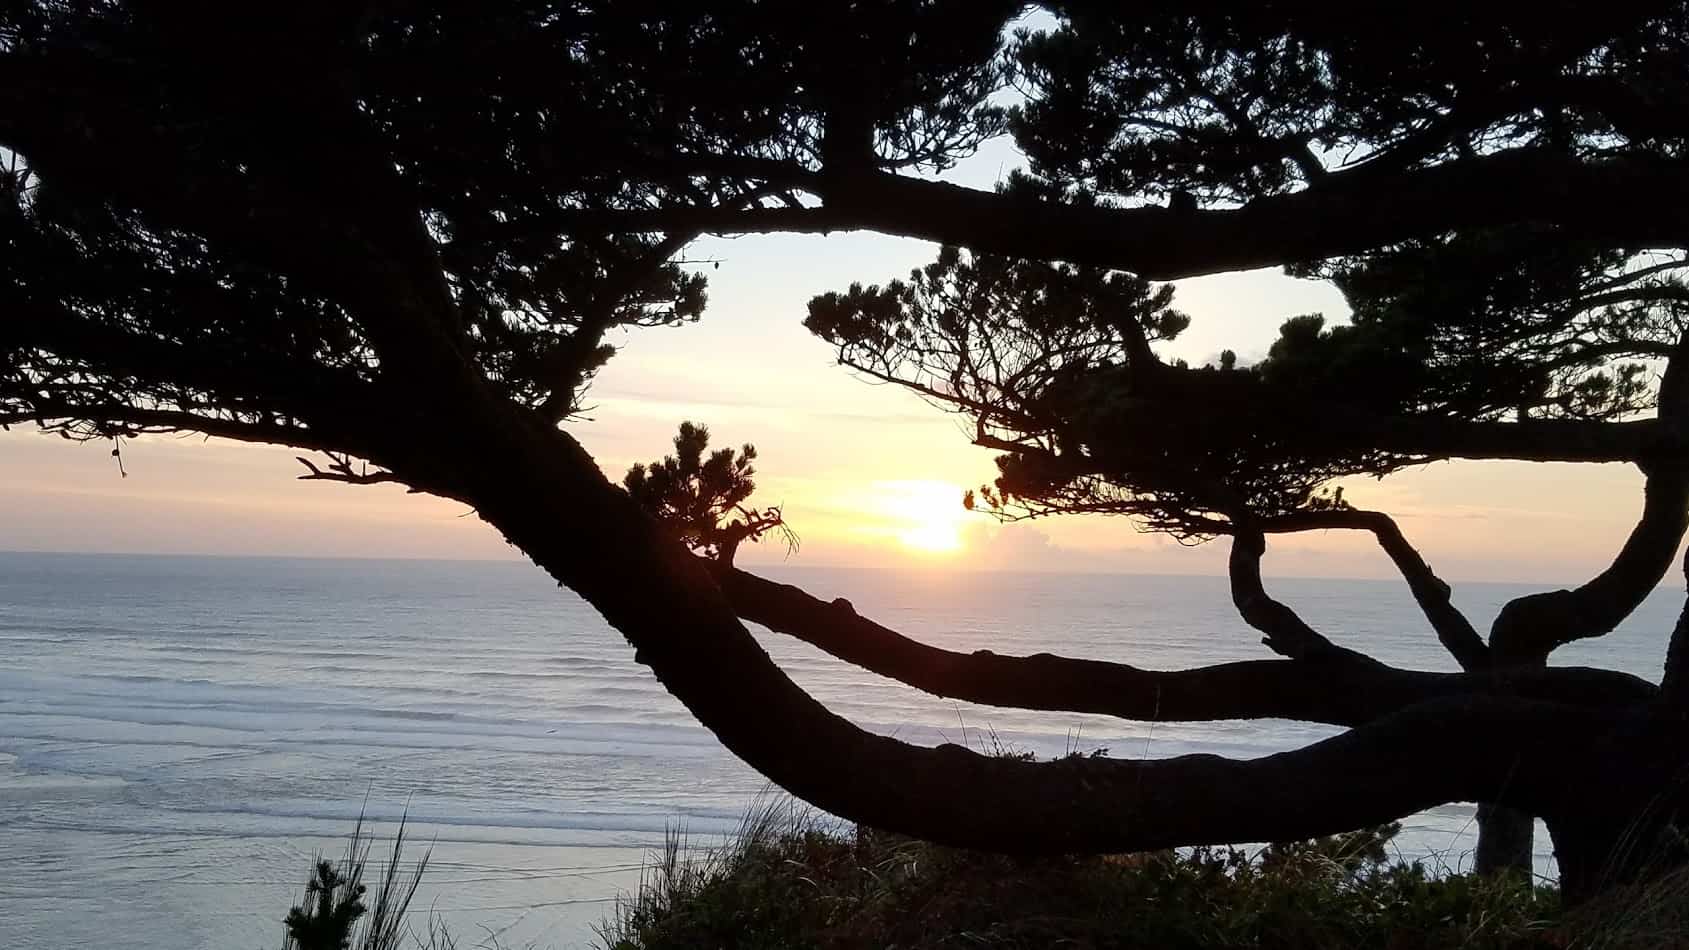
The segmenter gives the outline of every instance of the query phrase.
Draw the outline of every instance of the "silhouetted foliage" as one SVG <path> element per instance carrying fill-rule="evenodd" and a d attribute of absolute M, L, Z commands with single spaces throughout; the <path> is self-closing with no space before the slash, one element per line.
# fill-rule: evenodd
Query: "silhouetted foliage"
<path fill-rule="evenodd" d="M 1235 351 L 1200 369 L 1159 360 L 1151 344 L 1173 338 L 1189 319 L 1171 308 L 1172 292 L 1118 273 L 1086 273 L 1047 264 L 964 257 L 951 248 L 911 280 L 815 297 L 805 325 L 838 348 L 840 362 L 876 378 L 899 383 L 972 419 L 978 443 L 1004 449 L 999 480 L 984 492 L 994 509 L 1006 514 L 1105 511 L 1130 514 L 1152 527 L 1187 536 L 1207 533 L 1234 495 L 1259 516 L 1280 516 L 1309 508 L 1335 477 L 1382 474 L 1449 454 L 1432 451 L 1391 451 L 1389 427 L 1399 422 L 1630 418 L 1656 405 L 1659 367 L 1672 352 L 1689 316 L 1682 260 L 1555 252 L 1541 243 L 1491 234 L 1407 247 L 1326 267 L 1355 310 L 1351 322 L 1331 325 L 1320 313 L 1292 317 L 1257 364 L 1239 367 Z M 1337 416 L 1348 424 L 1309 425 Z"/>
<path fill-rule="evenodd" d="M 1362 7 L 1331 3 L 1117 7 L 1060 2 L 1050 4 L 1062 18 L 1055 30 L 1025 32 L 1010 51 L 1030 100 L 1013 114 L 1013 129 L 1035 172 L 1056 182 L 1084 184 L 1104 194 L 1159 199 L 1182 191 L 1200 205 L 1243 202 L 1320 184 L 1336 173 L 1385 174 L 1514 148 L 1594 158 L 1651 152 L 1669 154 L 1683 143 L 1684 63 L 1689 44 L 1676 3 L 1559 4 L 1549 15 L 1522 18 L 1504 7 L 1443 2 Z"/>
<path fill-rule="evenodd" d="M 387 860 L 381 865 L 372 904 L 366 903 L 369 892 L 363 880 L 370 857 L 370 842 L 361 816 L 348 840 L 346 853 L 338 862 L 318 858 L 306 885 L 304 900 L 289 911 L 285 919 L 286 937 L 282 950 L 399 950 L 402 945 L 413 944 L 420 950 L 448 950 L 455 945 L 441 923 L 430 916 L 425 937 L 413 934 L 405 917 L 430 860 L 428 851 L 407 871 L 401 871 L 405 840 L 405 821 L 399 823 Z"/>
<path fill-rule="evenodd" d="M 788 805 L 772 802 L 753 811 L 738 834 L 716 850 L 699 853 L 673 835 L 640 884 L 599 932 L 602 950 L 657 950 L 713 946 L 764 948 L 896 947 L 923 948 L 1163 947 L 1184 950 L 1249 947 L 1318 950 L 1469 947 L 1522 950 L 1610 941 L 1635 947 L 1623 925 L 1561 922 L 1554 890 L 1514 878 L 1488 879 L 1466 874 L 1438 874 L 1422 863 L 1392 860 L 1388 850 L 1400 826 L 1392 824 L 1325 838 L 1250 848 L 1204 848 L 1130 856 L 1029 859 L 950 849 L 864 827 L 837 827 Z M 1669 940 L 1679 931 L 1666 928 L 1636 934 Z"/>
<path fill-rule="evenodd" d="M 947 248 L 934 263 L 902 282 L 823 295 L 811 301 L 806 327 L 839 347 L 840 362 L 879 379 L 897 382 L 971 417 L 978 443 L 1006 450 L 997 462 L 1003 474 L 981 494 L 994 510 L 1018 503 L 1030 512 L 1110 510 L 1136 515 L 1154 526 L 1182 535 L 1200 533 L 1216 503 L 1206 483 L 1224 478 L 1259 512 L 1277 514 L 1299 509 L 1330 478 L 1384 465 L 1377 453 L 1349 446 L 1318 453 L 1300 427 L 1265 423 L 1276 408 L 1254 371 L 1201 369 L 1165 364 L 1153 353 L 1153 344 L 1175 338 L 1190 318 L 1172 307 L 1173 292 L 1124 273 L 969 255 Z"/>
<path fill-rule="evenodd" d="M 350 944 L 350 935 L 356 922 L 368 910 L 362 902 L 365 886 L 342 877 L 332 861 L 319 859 L 307 884 L 305 901 L 290 910 L 284 922 L 287 930 L 289 946 L 304 950 L 346 950 Z"/>
<path fill-rule="evenodd" d="M 581 389 L 613 353 L 618 330 L 692 322 L 706 305 L 704 275 L 670 259 L 697 231 L 607 233 L 580 220 L 616 211 L 792 202 L 790 184 L 757 182 L 757 162 L 817 163 L 823 148 L 817 110 L 877 75 L 874 100 L 863 104 L 877 167 L 942 167 L 1000 128 L 1000 110 L 982 101 L 1001 73 L 991 54 L 1007 4 L 882 3 L 879 15 L 838 17 L 735 1 L 687 10 L 592 2 L 559 8 L 521 2 L 366 16 L 314 8 L 270 15 L 122 4 L 95 8 L 29 3 L 0 16 L 0 48 L 15 90 L 53 91 L 5 101 L 0 146 L 11 168 L 0 191 L 0 277 L 13 318 L 0 331 L 0 413 L 68 417 L 117 404 L 293 430 L 318 425 L 321 404 L 356 405 L 356 387 L 377 381 L 380 346 L 353 311 L 384 292 L 378 280 L 347 287 L 353 261 L 425 254 L 431 288 L 449 292 L 452 312 L 441 332 L 504 397 L 560 419 L 580 409 Z M 161 426 L 87 417 L 62 430 L 98 438 Z M 870 73 L 864 57 L 887 54 L 886 37 L 916 37 L 928 54 L 917 61 L 894 55 Z M 84 141 L 57 145 L 44 124 L 78 114 Z M 849 60 L 850 90 L 839 89 L 840 59 Z M 697 155 L 698 169 L 673 164 L 682 155 Z"/>
<path fill-rule="evenodd" d="M 675 453 L 649 465 L 634 464 L 625 475 L 622 484 L 635 501 L 689 547 L 709 557 L 731 564 L 740 544 L 747 540 L 754 542 L 770 532 L 777 532 L 792 550 L 798 546 L 797 537 L 785 523 L 779 506 L 757 510 L 743 504 L 755 490 L 754 473 L 755 447 L 747 443 L 737 453 L 729 447 L 705 454 L 709 439 L 708 427 L 683 421 L 674 440 Z"/>
<path fill-rule="evenodd" d="M 913 280 L 815 297 L 807 323 L 851 368 L 906 387 L 971 419 L 977 443 L 1001 450 L 998 479 L 963 499 L 1006 518 L 1082 512 L 1116 513 L 1184 540 L 1384 523 L 1345 500 L 1340 480 L 1450 458 L 1609 459 L 1581 442 L 1589 430 L 1540 428 L 1541 421 L 1622 423 L 1651 410 L 1679 418 L 1689 407 L 1662 404 L 1663 373 L 1689 330 L 1688 256 L 1653 244 L 1522 218 L 1495 226 L 1438 229 L 1285 261 L 1292 275 L 1333 281 L 1353 312 L 1345 323 L 1315 313 L 1290 317 L 1261 358 L 1245 363 L 1229 348 L 1198 368 L 1158 358 L 1155 309 L 1171 307 L 1171 291 L 1107 269 L 1082 276 L 1056 266 L 945 251 Z M 1648 4 L 1571 11 L 1544 23 L 1464 7 L 1406 12 L 1324 7 L 1121 11 L 1059 3 L 1056 29 L 1020 32 L 1009 53 L 1028 102 L 1012 111 L 1011 126 L 1032 167 L 1004 187 L 1011 196 L 1101 209 L 1155 201 L 1193 222 L 1199 210 L 1324 195 L 1360 206 L 1416 172 L 1517 162 L 1520 181 L 1541 173 L 1535 162 L 1617 163 L 1683 154 L 1689 127 L 1666 117 L 1665 102 L 1689 101 L 1689 39 L 1679 7 Z M 1674 500 L 1650 509 L 1612 570 L 1577 592 L 1584 613 L 1528 598 L 1496 618 L 1494 662 L 1511 665 L 1615 625 L 1668 568 L 1673 543 L 1647 541 L 1656 528 L 1672 539 L 1682 532 L 1680 475 L 1659 477 Z M 1395 532 L 1391 551 L 1450 648 L 1468 665 L 1492 662 L 1473 627 L 1448 605 L 1447 588 Z M 1235 590 L 1240 609 L 1277 650 L 1294 655 L 1323 642 L 1282 606 L 1270 609 L 1253 572 Z M 1652 476 L 1683 451 L 1648 448 L 1623 453 Z M 1460 196 L 1452 174 L 1435 198 L 1482 203 L 1487 195 Z M 1075 287 L 1089 305 L 1075 307 L 1066 295 Z M 1520 634 L 1531 624 L 1556 633 Z"/>

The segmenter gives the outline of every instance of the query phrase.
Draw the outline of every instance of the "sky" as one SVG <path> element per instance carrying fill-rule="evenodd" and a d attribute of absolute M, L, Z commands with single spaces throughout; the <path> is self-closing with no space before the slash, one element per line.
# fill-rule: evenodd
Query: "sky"
<path fill-rule="evenodd" d="M 1225 542 L 1190 547 L 1138 531 L 1122 517 L 1062 517 L 1004 526 L 961 509 L 961 490 L 992 479 L 992 452 L 971 446 L 962 421 L 894 386 L 873 384 L 836 365 L 831 348 L 802 329 L 807 300 L 817 293 L 899 277 L 933 259 L 934 244 L 863 233 L 703 238 L 684 257 L 711 262 L 708 311 L 697 325 L 633 331 L 611 341 L 623 347 L 590 390 L 588 419 L 567 425 L 612 477 L 666 453 L 681 419 L 709 425 L 716 445 L 754 443 L 759 451 L 756 503 L 780 505 L 803 543 L 795 553 L 768 543 L 740 551 L 739 563 L 1197 574 L 1224 573 Z M 188 437 L 153 436 L 125 443 L 123 478 L 106 444 L 77 444 L 29 431 L 0 432 L 0 550 L 485 559 L 521 556 L 461 505 L 384 486 L 357 487 L 296 480 L 303 469 L 289 450 Z M 1450 462 L 1346 486 L 1350 502 L 1391 512 L 1433 566 L 1447 579 L 1577 583 L 1604 568 L 1632 526 L 1641 501 L 1641 477 L 1628 465 Z M 1201 364 L 1229 347 L 1246 363 L 1263 355 L 1285 317 L 1315 311 L 1340 320 L 1347 311 L 1331 286 L 1258 271 L 1178 282 L 1175 305 L 1194 316 L 1192 327 L 1161 353 Z M 1268 573 L 1288 576 L 1391 577 L 1394 570 L 1367 534 L 1329 532 L 1273 538 L 1265 564 Z M 988 187 L 1015 164 L 1013 152 L 998 144 L 945 176 L 976 187 Z"/>

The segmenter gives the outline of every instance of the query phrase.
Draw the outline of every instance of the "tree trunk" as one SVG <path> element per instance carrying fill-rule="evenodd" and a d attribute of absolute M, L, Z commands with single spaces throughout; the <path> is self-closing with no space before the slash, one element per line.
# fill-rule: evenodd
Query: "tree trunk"
<path fill-rule="evenodd" d="M 1533 872 L 1535 818 L 1527 812 L 1491 803 L 1480 803 L 1477 807 L 1478 840 L 1475 857 L 1475 869 L 1478 874 L 1491 875 L 1509 871 Z"/>
<path fill-rule="evenodd" d="M 1480 802 L 1477 808 L 1476 822 L 1478 831 L 1474 870 L 1483 876 L 1513 873 L 1529 876 L 1533 871 L 1535 816 L 1527 812 L 1494 803 Z M 1545 668 L 1545 660 L 1515 654 L 1508 646 L 1519 640 L 1519 627 L 1541 613 L 1533 610 L 1508 609 L 1524 604 L 1534 605 L 1537 601 L 1530 598 L 1522 598 L 1508 605 L 1498 615 L 1492 627 L 1489 640 L 1491 669 L 1499 674 Z"/>
<path fill-rule="evenodd" d="M 1577 808 L 1545 818 L 1559 866 L 1559 882 L 1564 902 L 1575 904 L 1615 887 L 1654 880 L 1689 865 L 1689 840 L 1684 833 L 1689 814 L 1689 723 L 1661 703 L 1615 728 L 1603 741 L 1568 764 L 1565 779 L 1579 787 Z"/>

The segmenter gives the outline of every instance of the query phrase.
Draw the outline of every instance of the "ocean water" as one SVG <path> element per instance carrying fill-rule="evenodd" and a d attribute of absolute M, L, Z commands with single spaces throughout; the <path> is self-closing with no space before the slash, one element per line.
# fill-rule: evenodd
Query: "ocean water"
<path fill-rule="evenodd" d="M 765 781 L 727 754 L 634 660 L 623 639 L 578 599 L 524 563 L 268 559 L 0 554 L 0 868 L 0 947 L 48 949 L 122 946 L 210 950 L 280 947 L 281 918 L 296 899 L 314 853 L 337 854 L 361 812 L 385 835 L 407 813 L 416 854 L 431 845 L 433 860 L 416 906 L 438 911 L 465 945 L 586 947 L 617 896 L 637 886 L 644 857 L 676 826 L 701 845 L 730 833 Z M 1167 668 L 1268 656 L 1230 607 L 1223 578 L 1132 575 L 980 574 L 783 567 L 765 572 L 828 598 L 847 596 L 861 613 L 939 646 L 1023 654 L 1040 650 Z M 851 668 L 801 643 L 758 630 L 762 642 L 800 684 L 861 726 L 919 743 L 1002 744 L 1047 756 L 1103 748 L 1123 757 L 1197 752 L 1256 757 L 1315 741 L 1334 730 L 1294 722 L 1139 724 L 1080 714 L 1033 713 L 943 701 Z M 1454 668 L 1399 583 L 1284 579 L 1269 585 L 1319 630 L 1388 662 L 1425 669 Z M 1560 651 L 1556 662 L 1608 666 L 1654 679 L 1684 594 L 1662 588 L 1616 633 Z M 1402 853 L 1459 867 L 1471 860 L 1471 806 L 1449 805 L 1408 819 Z M 1458 584 L 1456 599 L 1480 627 L 1522 586 Z M 1539 872 L 1553 873 L 1545 836 L 1539 834 Z"/>

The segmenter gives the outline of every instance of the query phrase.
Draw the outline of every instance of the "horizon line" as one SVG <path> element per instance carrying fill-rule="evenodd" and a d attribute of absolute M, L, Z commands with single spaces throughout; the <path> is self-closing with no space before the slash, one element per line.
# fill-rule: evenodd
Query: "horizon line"
<path fill-rule="evenodd" d="M 101 557 L 315 561 L 411 562 L 443 564 L 520 564 L 544 571 L 530 559 L 523 557 L 462 557 L 412 556 L 400 554 L 370 555 L 353 554 L 339 555 L 265 553 L 64 550 L 60 549 L 17 549 L 0 547 L 0 556 Z M 896 572 L 1076 576 L 1170 577 L 1225 579 L 1225 572 L 1133 570 L 1092 570 L 980 567 L 957 563 L 912 563 L 892 566 L 831 563 L 798 564 L 770 562 L 740 565 L 747 569 L 776 569 L 856 571 L 882 573 Z M 1374 583 L 1403 583 L 1400 578 L 1313 574 L 1275 574 L 1268 572 L 1263 576 L 1286 580 L 1321 580 Z M 1541 586 L 1549 590 L 1559 586 L 1551 582 L 1531 580 L 1476 580 L 1455 578 L 1454 583 L 1493 586 Z M 1654 588 L 1680 592 L 1687 591 L 1684 585 L 1671 585 L 1669 575 Z"/>

